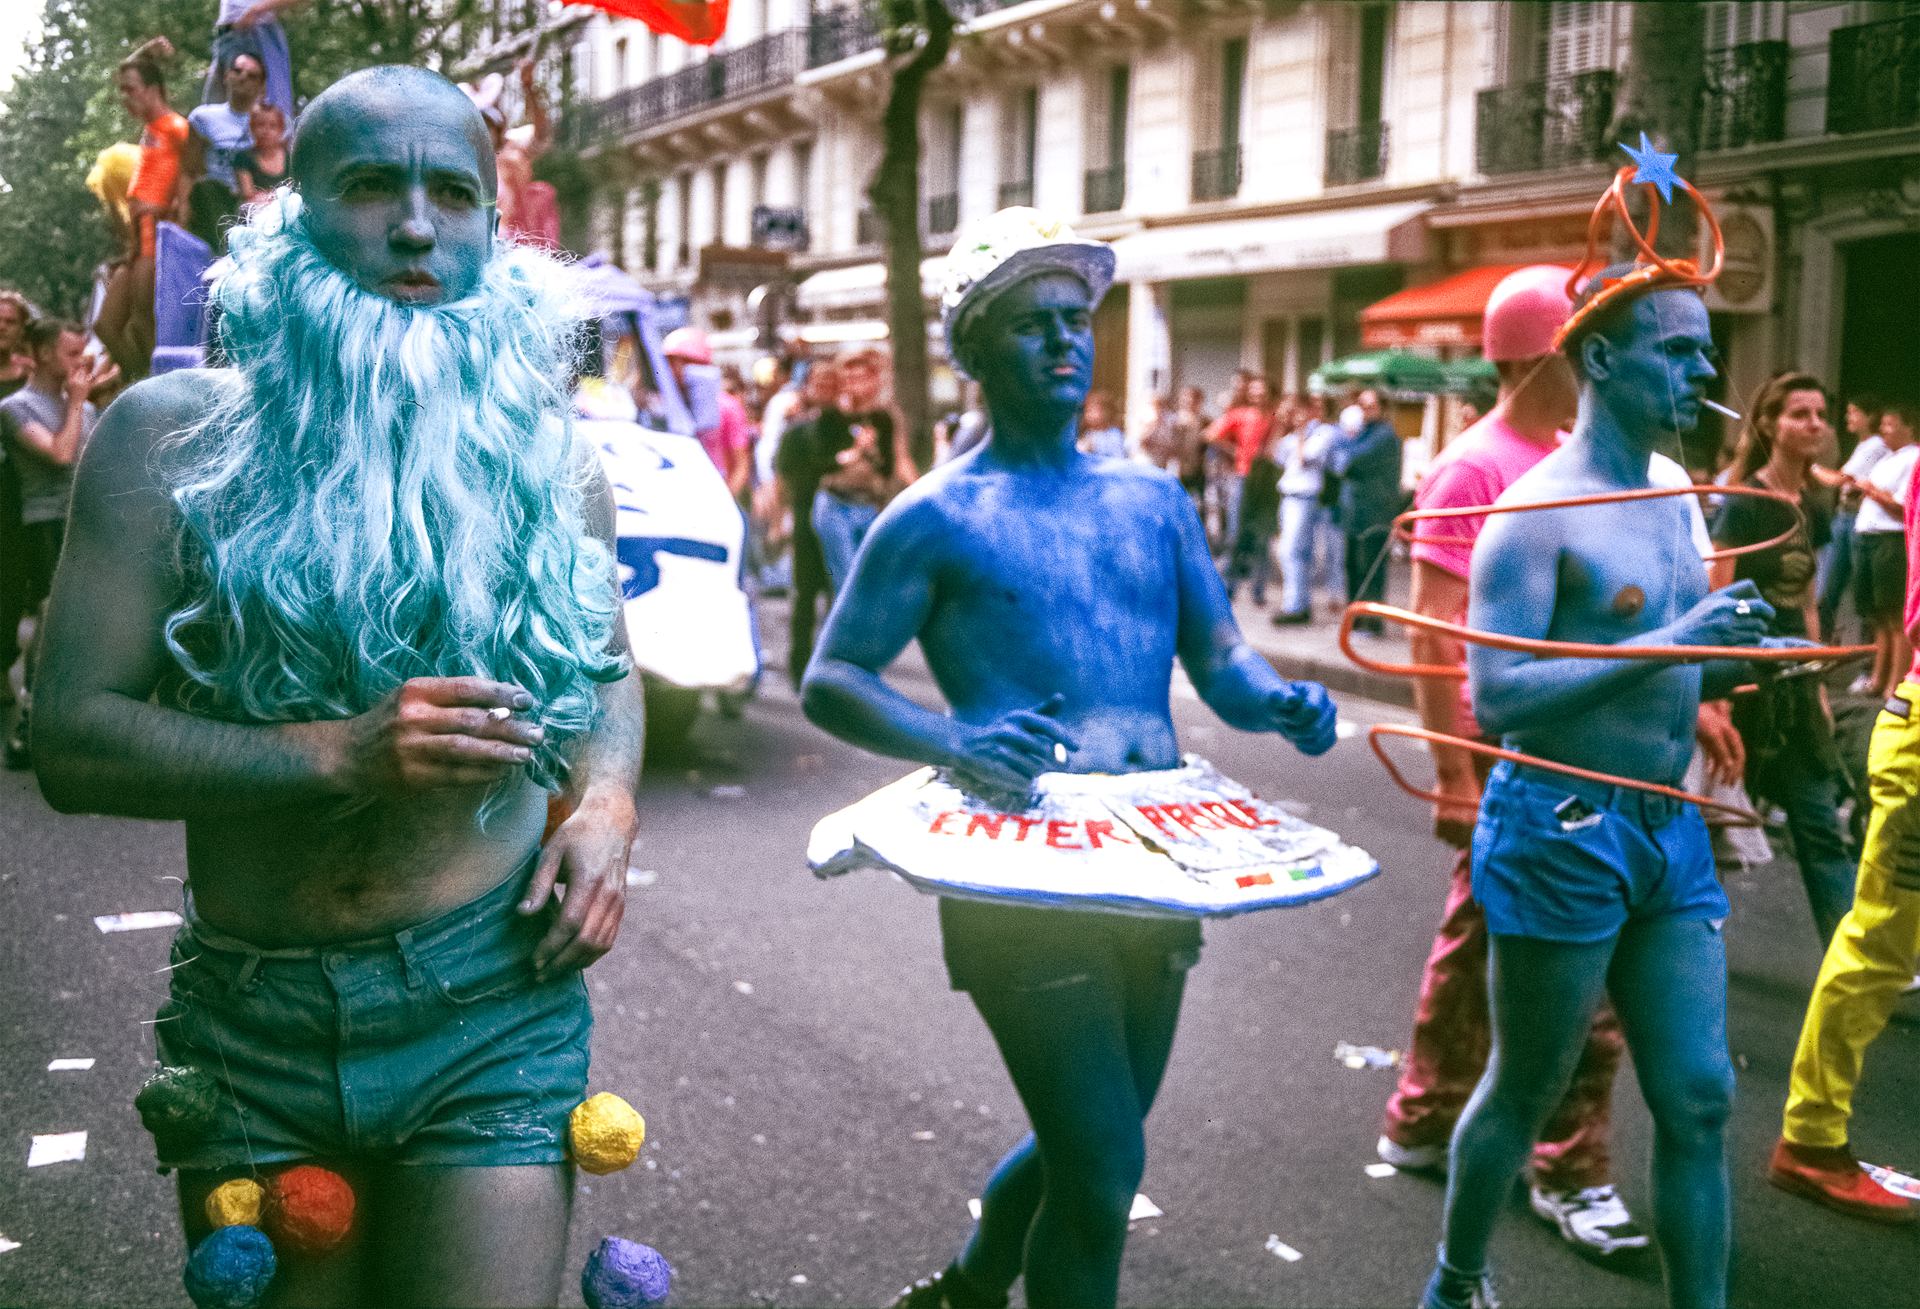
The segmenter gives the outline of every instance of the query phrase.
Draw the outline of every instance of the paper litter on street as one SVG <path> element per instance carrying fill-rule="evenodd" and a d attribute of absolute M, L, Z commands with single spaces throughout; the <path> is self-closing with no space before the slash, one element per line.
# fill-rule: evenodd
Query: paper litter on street
<path fill-rule="evenodd" d="M 6 1253 L 21 1248 L 21 1243 L 10 1239 L 0 1233 L 0 1254 Z"/>
<path fill-rule="evenodd" d="M 644 887 L 654 885 L 658 879 L 658 874 L 656 870 L 648 869 L 639 869 L 630 867 L 627 872 L 626 883 L 628 887 Z"/>
<path fill-rule="evenodd" d="M 97 916 L 93 917 L 95 924 L 102 933 L 110 933 L 153 929 L 180 926 L 182 919 L 179 913 L 171 911 L 140 911 L 135 912 Z"/>
<path fill-rule="evenodd" d="M 1398 1066 L 1401 1060 L 1401 1052 L 1397 1050 L 1386 1050 L 1370 1045 L 1358 1045 L 1342 1041 L 1335 1043 L 1334 1059 L 1350 1069 L 1390 1069 Z"/>
<path fill-rule="evenodd" d="M 36 1135 L 32 1138 L 27 1166 L 31 1168 L 64 1162 L 84 1160 L 88 1133 L 83 1131 Z"/>
<path fill-rule="evenodd" d="M 1920 1201 L 1920 1180 L 1885 1166 L 1862 1161 L 1861 1167 L 1873 1180 L 1886 1189 L 1909 1200 Z"/>
<path fill-rule="evenodd" d="M 1129 1223 L 1164 1216 L 1164 1211 L 1142 1193 L 1136 1193 L 1128 1217 Z M 977 1221 L 981 1215 L 981 1201 L 977 1198 L 968 1200 L 968 1210 L 973 1219 Z"/>
<path fill-rule="evenodd" d="M 72 1057 L 70 1058 L 56 1058 L 49 1063 L 47 1070 L 51 1072 L 72 1071 L 88 1071 L 95 1065 L 96 1060 L 92 1057 Z"/>
<path fill-rule="evenodd" d="M 1302 1253 L 1284 1242 L 1275 1234 L 1270 1234 L 1264 1247 L 1267 1251 L 1289 1262 L 1297 1262 L 1303 1258 Z"/>
<path fill-rule="evenodd" d="M 1384 1162 L 1376 1162 L 1366 1166 L 1363 1171 L 1369 1178 L 1383 1179 L 1394 1175 L 1399 1171 L 1394 1165 Z"/>

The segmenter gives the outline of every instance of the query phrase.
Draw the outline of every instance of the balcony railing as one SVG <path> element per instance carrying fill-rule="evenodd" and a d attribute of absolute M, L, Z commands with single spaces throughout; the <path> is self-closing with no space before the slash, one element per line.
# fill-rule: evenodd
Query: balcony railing
<path fill-rule="evenodd" d="M 930 196 L 927 205 L 927 228 L 930 234 L 946 234 L 955 231 L 957 227 L 959 197 L 955 192 Z"/>
<path fill-rule="evenodd" d="M 1106 213 L 1120 210 L 1124 206 L 1126 174 L 1124 164 L 1101 169 L 1088 170 L 1084 175 L 1083 194 L 1083 212 L 1089 214 Z"/>
<path fill-rule="evenodd" d="M 1192 159 L 1191 194 L 1194 203 L 1230 198 L 1238 194 L 1242 176 L 1242 152 L 1238 143 L 1221 149 L 1193 153 Z"/>
<path fill-rule="evenodd" d="M 576 148 L 609 139 L 618 140 L 713 105 L 740 98 L 791 82 L 804 66 L 808 32 L 796 29 L 767 35 L 735 49 L 717 52 L 700 62 L 586 105 L 566 117 L 562 130 L 567 143 Z"/>
<path fill-rule="evenodd" d="M 1889 21 L 1837 29 L 1831 33 L 1826 119 L 1828 133 L 1843 134 L 1920 124 L 1920 14 Z"/>
<path fill-rule="evenodd" d="M 807 66 L 811 68 L 834 63 L 878 46 L 879 34 L 866 7 L 858 4 L 816 10 L 808 25 Z"/>
<path fill-rule="evenodd" d="M 1034 186 L 1032 178 L 1001 183 L 998 189 L 999 207 L 1004 208 L 1016 206 L 1031 206 L 1033 202 Z"/>
<path fill-rule="evenodd" d="M 1380 178 L 1384 175 L 1388 157 L 1389 131 L 1386 123 L 1367 123 L 1352 128 L 1332 130 L 1327 133 L 1324 179 L 1327 186 L 1348 185 Z"/>
<path fill-rule="evenodd" d="M 1786 89 L 1789 47 L 1785 41 L 1764 41 L 1711 51 L 1704 66 L 1696 141 L 1700 150 L 1721 150 L 1781 140 L 1785 133 Z"/>
<path fill-rule="evenodd" d="M 1601 68 L 1563 78 L 1484 89 L 1477 95 L 1476 158 L 1480 172 L 1492 174 L 1557 168 L 1589 163 L 1604 158 L 1610 146 L 1605 134 L 1613 111 L 1615 73 Z"/>

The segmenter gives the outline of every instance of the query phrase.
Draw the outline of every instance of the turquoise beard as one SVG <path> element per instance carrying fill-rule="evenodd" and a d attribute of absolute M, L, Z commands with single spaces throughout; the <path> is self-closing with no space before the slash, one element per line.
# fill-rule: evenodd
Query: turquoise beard
<path fill-rule="evenodd" d="M 472 297 L 449 305 L 410 308 L 365 291 L 316 252 L 301 225 L 299 197 L 284 192 L 230 238 L 235 267 L 213 286 L 222 343 L 237 373 L 206 420 L 169 441 L 160 454 L 185 528 L 180 547 L 186 599 L 166 625 L 167 646 L 214 713 L 259 721 L 298 721 L 357 716 L 411 677 L 475 675 L 519 685 L 537 700 L 531 715 L 547 732 L 527 773 L 550 791 L 565 780 L 564 746 L 593 725 L 596 683 L 619 679 L 625 663 L 605 650 L 618 611 L 612 558 L 587 532 L 582 507 L 593 455 L 574 443 L 565 381 L 578 322 L 556 260 L 523 248 L 499 246 Z"/>

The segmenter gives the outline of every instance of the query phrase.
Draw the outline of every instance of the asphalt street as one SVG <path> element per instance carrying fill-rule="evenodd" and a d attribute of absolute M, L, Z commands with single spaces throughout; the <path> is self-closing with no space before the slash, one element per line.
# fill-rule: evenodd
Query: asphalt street
<path fill-rule="evenodd" d="M 683 1306 L 874 1304 L 949 1259 L 968 1228 L 967 1202 L 1025 1120 L 970 1002 L 946 987 L 932 900 L 876 873 L 818 882 L 802 862 L 811 823 L 907 770 L 832 741 L 805 722 L 788 688 L 772 677 L 741 719 L 704 718 L 689 755 L 650 767 L 629 912 L 617 950 L 588 974 L 597 1014 L 591 1087 L 631 1099 L 650 1124 L 643 1167 L 581 1182 L 572 1238 L 576 1269 L 601 1235 L 619 1234 L 658 1246 L 678 1269 L 673 1301 Z M 1319 761 L 1216 723 L 1187 691 L 1175 701 L 1185 747 L 1373 851 L 1384 875 L 1331 901 L 1211 925 L 1164 1090 L 1150 1124 L 1145 1194 L 1165 1213 L 1134 1224 L 1121 1292 L 1125 1305 L 1410 1306 L 1416 1299 L 1437 1239 L 1442 1192 L 1432 1179 L 1367 1174 L 1392 1072 L 1350 1069 L 1333 1058 L 1337 1041 L 1401 1047 L 1449 862 L 1419 806 L 1395 792 L 1357 734 Z M 53 815 L 25 774 L 0 775 L 0 1125 L 0 1304 L 184 1306 L 172 1196 L 131 1105 L 151 1058 L 150 1020 L 163 995 L 169 930 L 102 933 L 96 915 L 179 908 L 181 831 L 165 824 Z M 1796 875 L 1779 863 L 1731 880 L 1731 1036 L 1740 1082 L 1729 1145 L 1737 1200 L 1734 1299 L 1739 1306 L 1913 1306 L 1920 1281 L 1920 1233 L 1869 1228 L 1771 1190 L 1762 1177 L 1818 947 Z M 1513 1306 L 1652 1306 L 1662 1302 L 1655 1270 L 1603 1271 L 1575 1258 L 1516 1200 L 1494 1247 L 1504 1300 Z M 1865 1156 L 1920 1170 L 1920 1005 L 1913 1002 L 1872 1053 L 1854 1137 Z M 1647 1215 L 1648 1118 L 1625 1074 L 1616 1095 L 1618 1177 L 1635 1211 Z M 85 1131 L 84 1159 L 28 1168 L 33 1136 Z M 1399 711 L 1345 699 L 1349 722 L 1406 721 Z M 934 694 L 912 655 L 898 678 L 912 694 Z M 86 1071 L 49 1071 L 54 1059 L 94 1059 Z"/>

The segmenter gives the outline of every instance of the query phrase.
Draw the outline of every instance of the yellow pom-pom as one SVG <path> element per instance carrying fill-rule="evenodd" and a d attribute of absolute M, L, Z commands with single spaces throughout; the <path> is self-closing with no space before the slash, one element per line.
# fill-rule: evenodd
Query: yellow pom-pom
<path fill-rule="evenodd" d="M 606 1174 L 626 1168 L 635 1161 L 645 1138 L 645 1120 L 628 1102 L 614 1094 L 603 1092 L 589 1098 L 574 1109 L 570 1117 L 571 1154 L 578 1166 L 593 1174 Z"/>
<path fill-rule="evenodd" d="M 256 1227 L 260 1225 L 265 1197 L 263 1189 L 257 1182 L 247 1178 L 235 1178 L 220 1184 L 206 1197 L 205 1210 L 208 1221 L 215 1228 L 244 1225 Z"/>

